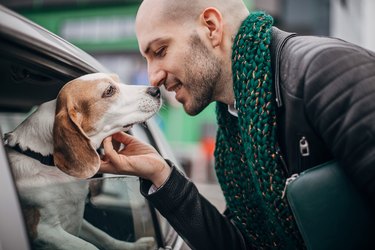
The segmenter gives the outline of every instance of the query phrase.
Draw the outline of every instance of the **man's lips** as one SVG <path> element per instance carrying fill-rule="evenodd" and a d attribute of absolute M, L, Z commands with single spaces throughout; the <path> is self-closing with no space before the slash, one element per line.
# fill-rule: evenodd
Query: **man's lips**
<path fill-rule="evenodd" d="M 182 85 L 181 83 L 179 83 L 169 86 L 168 85 L 166 89 L 169 91 L 174 92 L 172 91 L 177 92 L 181 89 Z"/>

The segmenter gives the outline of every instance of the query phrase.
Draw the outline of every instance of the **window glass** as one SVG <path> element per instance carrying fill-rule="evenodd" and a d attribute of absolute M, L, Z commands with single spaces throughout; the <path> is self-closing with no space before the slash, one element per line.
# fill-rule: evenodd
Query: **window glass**
<path fill-rule="evenodd" d="M 12 172 L 17 176 L 16 188 L 17 187 L 27 232 L 33 249 L 182 249 L 189 249 L 165 219 L 154 209 L 150 205 L 140 193 L 140 185 L 138 177 L 108 174 L 97 175 L 93 178 L 85 180 L 76 179 L 68 176 L 61 178 L 61 171 L 52 166 L 40 168 L 34 161 L 28 161 L 34 166 L 22 166 L 22 168 L 32 168 L 40 173 L 25 171 Z M 129 132 L 140 140 L 157 148 L 163 145 L 161 138 L 150 133 L 151 125 L 137 124 Z M 33 111 L 26 113 L 0 113 L 1 132 L 6 133 L 11 131 Z M 33 176 L 21 176 L 24 174 Z"/>
<path fill-rule="evenodd" d="M 155 228 L 157 223 L 153 218 L 149 205 L 139 190 L 139 178 L 127 176 L 106 175 L 85 180 L 81 180 L 69 177 L 61 178 L 61 173 L 57 174 L 60 170 L 52 166 L 48 169 L 40 169 L 31 159 L 30 163 L 34 166 L 22 166 L 26 168 L 33 168 L 41 173 L 27 171 L 23 174 L 29 174 L 34 176 L 23 176 L 19 170 L 16 184 L 28 235 L 33 249 L 134 249 L 156 249 Z M 11 131 L 27 117 L 30 113 L 0 113 L 0 127 L 3 134 Z M 144 141 L 149 142 L 144 127 L 138 128 L 135 133 Z"/>
<path fill-rule="evenodd" d="M 0 112 L 0 128 L 3 133 L 4 133 L 8 132 L 12 130 L 26 118 L 28 114 L 26 113 L 4 113 Z"/>
<path fill-rule="evenodd" d="M 34 183 L 18 183 L 21 204 L 27 224 L 27 230 L 33 245 L 33 249 L 60 249 L 61 244 L 67 244 L 70 249 L 90 249 L 94 247 L 101 249 L 131 249 L 137 245 L 142 249 L 154 249 L 155 241 L 154 237 L 155 233 L 150 208 L 139 192 L 139 183 L 138 178 L 121 176 L 122 177 L 110 177 L 64 182 L 42 185 L 49 180 L 41 181 L 38 186 Z"/>

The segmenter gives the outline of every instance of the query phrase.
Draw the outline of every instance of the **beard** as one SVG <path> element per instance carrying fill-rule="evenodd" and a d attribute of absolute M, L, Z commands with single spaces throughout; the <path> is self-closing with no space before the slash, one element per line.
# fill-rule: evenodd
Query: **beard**
<path fill-rule="evenodd" d="M 213 97 L 215 88 L 222 76 L 221 65 L 220 59 L 210 52 L 196 33 L 190 37 L 190 50 L 184 58 L 184 66 L 186 79 L 183 85 L 186 90 L 190 95 L 190 98 L 183 105 L 186 113 L 193 116 L 198 114 L 213 101 Z"/>

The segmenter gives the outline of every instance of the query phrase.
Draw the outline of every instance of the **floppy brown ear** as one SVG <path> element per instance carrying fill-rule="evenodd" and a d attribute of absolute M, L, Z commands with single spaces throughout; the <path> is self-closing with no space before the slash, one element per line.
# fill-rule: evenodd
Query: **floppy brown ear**
<path fill-rule="evenodd" d="M 53 156 L 55 165 L 64 172 L 69 175 L 80 178 L 88 178 L 96 174 L 100 166 L 100 159 L 98 154 L 91 144 L 89 139 L 82 129 L 81 126 L 83 118 L 82 114 L 76 110 L 70 98 L 66 101 L 57 99 L 56 109 L 56 113 L 53 130 L 54 148 Z"/>

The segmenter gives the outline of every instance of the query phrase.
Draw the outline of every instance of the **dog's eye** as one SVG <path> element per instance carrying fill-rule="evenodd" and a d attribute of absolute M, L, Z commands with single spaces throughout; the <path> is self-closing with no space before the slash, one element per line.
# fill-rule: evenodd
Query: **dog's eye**
<path fill-rule="evenodd" d="M 110 97 L 114 95 L 116 91 L 116 88 L 114 86 L 110 85 L 103 93 L 102 97 L 104 98 L 106 97 Z"/>

